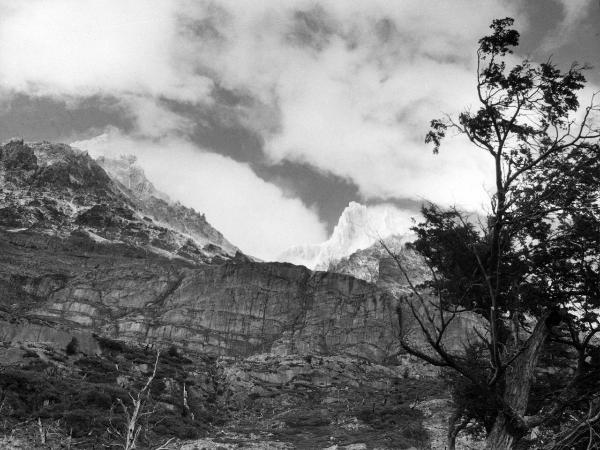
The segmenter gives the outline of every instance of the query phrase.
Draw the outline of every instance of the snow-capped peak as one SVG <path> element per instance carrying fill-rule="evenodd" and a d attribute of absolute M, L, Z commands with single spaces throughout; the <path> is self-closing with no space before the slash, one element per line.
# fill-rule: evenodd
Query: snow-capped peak
<path fill-rule="evenodd" d="M 290 248 L 279 256 L 277 260 L 303 265 L 314 270 L 325 270 L 330 264 L 350 255 L 359 250 L 367 248 L 379 240 L 392 235 L 401 235 L 408 236 L 411 224 L 410 213 L 388 204 L 369 206 L 362 205 L 356 202 L 351 202 L 343 211 L 329 239 L 321 244 L 311 245 L 302 245 Z"/>

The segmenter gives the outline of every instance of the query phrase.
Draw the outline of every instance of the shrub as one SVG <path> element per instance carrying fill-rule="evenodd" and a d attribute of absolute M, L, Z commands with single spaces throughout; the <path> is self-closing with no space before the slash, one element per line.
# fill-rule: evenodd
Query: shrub
<path fill-rule="evenodd" d="M 179 352 L 177 346 L 173 344 L 173 345 L 170 346 L 167 352 L 168 356 L 175 358 L 178 358 L 179 356 Z"/>
<path fill-rule="evenodd" d="M 73 337 L 69 343 L 67 345 L 65 350 L 67 355 L 75 355 L 79 350 L 79 343 L 76 337 Z"/>

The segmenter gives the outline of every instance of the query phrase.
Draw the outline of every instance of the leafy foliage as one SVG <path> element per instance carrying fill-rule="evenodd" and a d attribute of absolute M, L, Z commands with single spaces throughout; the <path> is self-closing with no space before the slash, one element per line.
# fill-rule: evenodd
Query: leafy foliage
<path fill-rule="evenodd" d="M 420 322 L 436 357 L 403 343 L 408 351 L 435 364 L 455 370 L 455 398 L 458 411 L 467 419 L 476 419 L 488 432 L 488 445 L 492 448 L 512 448 L 532 427 L 550 423 L 566 416 L 566 408 L 573 414 L 572 405 L 586 397 L 593 403 L 580 406 L 575 415 L 588 424 L 599 401 L 599 385 L 590 382 L 592 373 L 598 373 L 591 361 L 599 349 L 594 337 L 600 330 L 600 122 L 600 108 L 594 95 L 587 107 L 580 108 L 581 92 L 585 85 L 584 67 L 574 64 L 566 71 L 561 71 L 550 61 L 539 64 L 526 60 L 519 63 L 508 57 L 519 42 L 519 33 L 512 28 L 513 19 L 505 18 L 492 21 L 492 33 L 479 41 L 476 89 L 480 105 L 476 110 L 465 110 L 456 118 L 434 119 L 424 141 L 431 143 L 436 154 L 450 130 L 456 131 L 489 156 L 494 172 L 494 191 L 487 216 L 477 223 L 462 211 L 429 205 L 423 208 L 424 221 L 414 228 L 418 238 L 412 246 L 424 255 L 431 268 L 432 280 L 428 285 L 437 300 L 436 319 Z M 443 335 L 459 310 L 474 312 L 489 324 L 489 334 L 478 336 L 486 349 L 475 359 L 468 355 L 452 355 L 443 346 Z M 535 383 L 539 359 L 552 344 L 558 345 L 565 356 L 556 376 Z M 422 294 L 416 296 L 425 304 Z"/>

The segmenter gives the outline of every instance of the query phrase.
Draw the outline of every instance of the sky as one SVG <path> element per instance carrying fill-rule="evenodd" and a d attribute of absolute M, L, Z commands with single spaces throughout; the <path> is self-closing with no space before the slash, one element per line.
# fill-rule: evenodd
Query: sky
<path fill-rule="evenodd" d="M 423 141 L 429 121 L 446 113 L 454 114 L 476 103 L 474 85 L 476 45 L 494 18 L 513 17 L 522 37 L 516 56 L 542 62 L 550 58 L 565 69 L 573 60 L 593 66 L 587 73 L 591 92 L 600 86 L 600 2 L 596 0 L 459 0 L 450 1 L 376 0 L 217 0 L 0 0 L 0 142 L 15 137 L 68 143 L 97 155 L 135 154 L 156 188 L 205 214 L 209 222 L 246 253 L 269 260 L 293 245 L 320 243 L 328 238 L 343 209 L 353 200 L 368 205 L 386 205 L 409 217 L 417 214 L 423 200 L 477 211 L 485 207 L 488 201 L 489 161 L 458 136 L 451 138 L 436 157 Z"/>

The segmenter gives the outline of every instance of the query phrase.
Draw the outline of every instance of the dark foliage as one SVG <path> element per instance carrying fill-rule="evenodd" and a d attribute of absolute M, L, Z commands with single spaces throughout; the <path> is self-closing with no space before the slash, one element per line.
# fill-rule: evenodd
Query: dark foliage
<path fill-rule="evenodd" d="M 423 254 L 430 265 L 434 281 L 428 284 L 436 298 L 437 325 L 428 317 L 430 327 L 421 324 L 436 357 L 404 344 L 407 350 L 434 364 L 454 370 L 454 398 L 459 416 L 476 419 L 488 433 L 489 447 L 513 448 L 532 428 L 561 422 L 572 427 L 555 434 L 556 445 L 600 445 L 592 432 L 585 438 L 583 428 L 600 423 L 599 385 L 591 380 L 599 374 L 592 361 L 599 348 L 595 337 L 600 330 L 598 311 L 600 303 L 600 131 L 595 117 L 600 111 L 594 95 L 588 105 L 580 109 L 579 96 L 585 84 L 584 67 L 574 64 L 564 72 L 549 61 L 539 64 L 526 60 L 516 64 L 505 58 L 519 42 L 519 33 L 512 28 L 513 18 L 493 20 L 492 33 L 479 41 L 476 88 L 479 101 L 478 108 L 464 110 L 457 118 L 435 119 L 424 141 L 431 143 L 436 154 L 450 129 L 462 135 L 487 155 L 494 172 L 494 191 L 487 217 L 475 221 L 462 211 L 429 205 L 423 208 L 424 221 L 414 228 L 418 238 L 413 247 Z M 488 323 L 489 334 L 478 336 L 484 347 L 477 358 L 449 354 L 443 346 L 443 335 L 458 311 L 472 311 Z M 544 369 L 544 356 L 552 346 L 563 357 L 540 378 L 536 371 Z"/>
<path fill-rule="evenodd" d="M 66 436 L 71 435 L 75 438 L 88 438 L 100 443 L 114 443 L 115 436 L 106 430 L 124 430 L 126 420 L 119 401 L 127 404 L 131 402 L 129 394 L 142 388 L 149 374 L 138 369 L 144 365 L 151 370 L 155 357 L 151 351 L 131 347 L 109 340 L 102 340 L 105 353 L 101 356 L 79 357 L 70 370 L 58 369 L 54 364 L 35 358 L 29 359 L 19 367 L 4 367 L 0 369 L 0 392 L 3 403 L 2 415 L 8 420 L 20 422 L 33 418 L 39 418 L 44 421 L 58 421 Z M 194 381 L 187 378 L 189 373 L 198 371 L 201 367 L 179 354 L 175 356 L 164 355 L 158 367 L 157 375 L 150 387 L 150 392 L 145 408 L 153 413 L 144 417 L 144 432 L 140 437 L 140 444 L 163 441 L 170 437 L 186 439 L 199 437 L 211 423 L 222 421 L 223 412 L 219 410 L 217 404 L 209 405 L 199 396 L 200 389 L 193 389 Z M 191 416 L 182 406 L 182 385 L 184 381 L 188 387 L 188 400 Z M 204 370 L 211 370 L 211 361 L 207 359 Z"/>
<path fill-rule="evenodd" d="M 67 345 L 65 350 L 67 355 L 74 355 L 78 352 L 79 348 L 79 343 L 76 337 L 73 337 L 69 343 Z"/>

